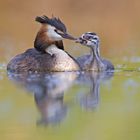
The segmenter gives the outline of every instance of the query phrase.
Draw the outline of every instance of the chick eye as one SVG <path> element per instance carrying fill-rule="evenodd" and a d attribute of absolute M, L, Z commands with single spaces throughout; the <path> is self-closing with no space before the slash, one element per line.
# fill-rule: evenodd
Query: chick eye
<path fill-rule="evenodd" d="M 98 40 L 98 38 L 96 37 L 93 38 L 94 40 Z"/>
<path fill-rule="evenodd" d="M 92 36 L 85 36 L 85 39 L 90 40 L 92 40 Z"/>

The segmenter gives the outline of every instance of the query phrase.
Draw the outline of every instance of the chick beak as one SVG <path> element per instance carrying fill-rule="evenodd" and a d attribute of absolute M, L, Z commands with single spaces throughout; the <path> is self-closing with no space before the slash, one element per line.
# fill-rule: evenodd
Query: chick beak
<path fill-rule="evenodd" d="M 63 38 L 72 40 L 76 40 L 76 38 L 72 36 L 67 33 L 62 34 L 64 33 L 59 33 Z"/>
<path fill-rule="evenodd" d="M 87 42 L 86 40 L 80 37 L 76 39 L 75 42 L 78 43 L 83 44 Z"/>
<path fill-rule="evenodd" d="M 82 39 L 80 38 L 76 38 L 75 42 L 78 43 L 82 43 Z"/>

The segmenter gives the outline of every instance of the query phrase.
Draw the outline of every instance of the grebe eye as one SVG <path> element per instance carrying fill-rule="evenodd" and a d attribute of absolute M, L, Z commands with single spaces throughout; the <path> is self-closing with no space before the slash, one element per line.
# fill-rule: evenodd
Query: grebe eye
<path fill-rule="evenodd" d="M 59 34 L 63 34 L 63 32 L 59 30 L 55 29 L 54 30 L 55 32 Z"/>

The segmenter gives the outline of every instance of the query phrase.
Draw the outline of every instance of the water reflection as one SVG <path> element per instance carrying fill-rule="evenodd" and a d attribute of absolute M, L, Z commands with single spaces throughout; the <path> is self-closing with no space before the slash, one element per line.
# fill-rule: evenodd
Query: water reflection
<path fill-rule="evenodd" d="M 70 110 L 70 106 L 68 104 L 64 99 L 65 95 L 65 93 L 68 89 L 74 85 L 82 86 L 87 86 L 91 90 L 87 93 L 74 94 L 77 96 L 77 101 L 81 108 L 83 108 L 87 110 L 96 108 L 99 102 L 99 90 L 101 81 L 106 80 L 112 77 L 113 73 L 104 72 L 100 73 L 86 72 L 58 72 L 56 73 L 50 73 L 30 74 L 26 74 L 28 73 L 22 74 L 18 74 L 8 73 L 8 76 L 10 80 L 11 80 L 19 86 L 23 87 L 31 93 L 33 93 L 35 100 L 36 105 L 41 115 L 41 117 L 37 122 L 37 124 L 43 124 L 47 125 L 50 124 L 55 125 L 62 122 L 66 117 L 67 115 L 68 110 Z"/>
<path fill-rule="evenodd" d="M 79 102 L 81 107 L 83 108 L 81 109 L 91 110 L 95 109 L 98 106 L 99 102 L 100 92 L 99 88 L 100 90 L 100 85 L 102 81 L 105 81 L 109 79 L 113 76 L 114 73 L 112 72 L 102 72 L 98 73 L 94 72 L 95 73 L 91 72 L 86 72 L 88 73 L 82 73 L 78 80 L 80 84 L 88 85 L 90 90 L 89 91 L 88 93 L 82 93 L 78 94 L 78 102 Z"/>
<path fill-rule="evenodd" d="M 64 91 L 68 90 L 73 84 L 76 79 L 78 75 L 77 73 L 69 72 L 57 72 L 55 73 L 50 73 L 30 74 L 26 74 L 28 73 L 20 74 L 16 74 L 10 73 L 9 72 L 8 77 L 17 84 L 23 87 L 32 93 L 34 93 L 35 102 L 39 111 L 41 115 L 41 119 L 38 122 L 38 124 L 56 124 L 61 122 L 65 117 L 67 113 L 67 107 L 66 103 L 63 102 L 64 95 Z"/>

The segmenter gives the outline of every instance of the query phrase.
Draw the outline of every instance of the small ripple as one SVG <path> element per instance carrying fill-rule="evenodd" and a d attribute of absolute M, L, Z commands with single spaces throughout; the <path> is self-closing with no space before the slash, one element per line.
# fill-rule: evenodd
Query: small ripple
<path fill-rule="evenodd" d="M 136 56 L 129 57 L 125 56 L 123 58 L 124 63 L 125 62 L 138 63 L 140 62 L 140 57 Z"/>
<path fill-rule="evenodd" d="M 136 63 L 140 62 L 140 57 L 139 57 L 134 56 L 130 58 L 130 62 L 135 63 Z"/>

